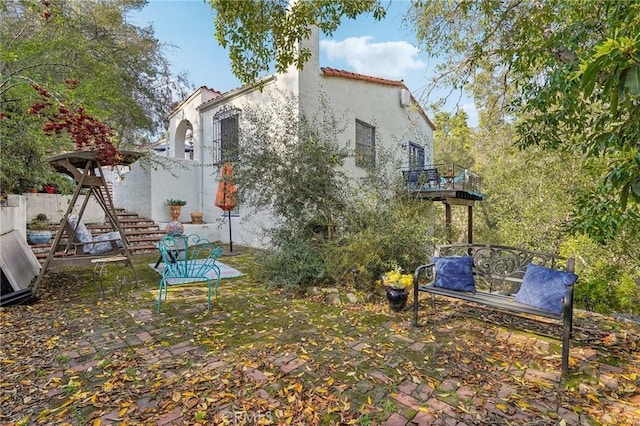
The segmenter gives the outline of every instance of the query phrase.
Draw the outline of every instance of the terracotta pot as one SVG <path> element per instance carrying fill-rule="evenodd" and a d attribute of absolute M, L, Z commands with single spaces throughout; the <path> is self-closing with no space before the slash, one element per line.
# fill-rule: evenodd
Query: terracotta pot
<path fill-rule="evenodd" d="M 177 221 L 181 213 L 181 210 L 182 206 L 176 205 L 173 205 L 169 206 L 171 218 L 172 218 L 172 221 Z"/>
<path fill-rule="evenodd" d="M 203 222 L 203 212 L 191 212 L 191 218 L 192 224 L 202 224 Z"/>

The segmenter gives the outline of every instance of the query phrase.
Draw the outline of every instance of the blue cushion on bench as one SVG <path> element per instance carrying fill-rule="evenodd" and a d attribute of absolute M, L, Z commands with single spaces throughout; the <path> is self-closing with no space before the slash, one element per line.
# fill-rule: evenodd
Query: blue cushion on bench
<path fill-rule="evenodd" d="M 527 267 L 521 286 L 519 290 L 514 297 L 515 301 L 550 311 L 560 313 L 563 307 L 563 300 L 565 293 L 566 286 L 573 284 L 577 279 L 577 275 L 570 272 L 560 271 L 530 263 Z"/>
<path fill-rule="evenodd" d="M 473 260 L 473 256 L 454 256 L 450 257 L 434 257 L 435 270 L 436 278 L 434 284 L 435 287 L 444 288 L 457 291 L 475 292 L 475 286 L 474 277 L 472 273 Z"/>
<path fill-rule="evenodd" d="M 89 253 L 92 255 L 96 255 L 108 252 L 114 250 L 110 240 L 115 240 L 117 248 L 122 248 L 123 246 L 120 236 L 119 232 L 115 231 L 111 231 L 100 235 L 92 240 L 96 243 L 91 245 L 92 246 Z"/>

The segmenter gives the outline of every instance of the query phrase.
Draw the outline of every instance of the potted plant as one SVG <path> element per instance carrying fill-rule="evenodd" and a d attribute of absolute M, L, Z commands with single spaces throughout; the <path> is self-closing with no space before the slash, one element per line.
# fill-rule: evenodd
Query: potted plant
<path fill-rule="evenodd" d="M 386 294 L 390 309 L 395 312 L 400 312 L 405 307 L 408 296 L 408 289 L 413 285 L 413 276 L 410 274 L 402 274 L 402 271 L 399 267 L 395 269 L 387 272 L 382 277 L 382 283 L 386 289 Z"/>
<path fill-rule="evenodd" d="M 181 213 L 181 207 L 187 205 L 186 201 L 178 199 L 176 199 L 170 198 L 166 200 L 164 204 L 169 207 L 172 220 L 173 221 L 177 221 Z"/>
<path fill-rule="evenodd" d="M 50 223 L 48 218 L 45 213 L 40 213 L 31 221 L 27 225 L 28 232 L 27 233 L 27 240 L 31 245 L 40 244 L 47 244 L 51 241 L 52 233 L 50 230 Z"/>

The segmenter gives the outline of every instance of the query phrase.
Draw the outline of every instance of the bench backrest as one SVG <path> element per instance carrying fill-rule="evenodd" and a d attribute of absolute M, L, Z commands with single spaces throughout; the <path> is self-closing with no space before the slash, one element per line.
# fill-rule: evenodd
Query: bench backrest
<path fill-rule="evenodd" d="M 217 269 L 216 261 L 222 253 L 222 248 L 213 244 L 206 239 L 201 239 L 197 234 L 190 234 L 192 235 L 168 236 L 163 237 L 158 244 L 165 266 L 163 276 L 175 278 L 188 278 L 205 277 L 211 269 Z"/>
<path fill-rule="evenodd" d="M 507 294 L 515 294 L 519 289 L 529 263 L 564 271 L 574 272 L 574 259 L 548 253 L 538 252 L 506 246 L 479 244 L 450 244 L 436 246 L 434 256 L 440 257 L 473 255 L 473 272 L 475 276 L 476 288 L 483 291 L 496 292 Z"/>

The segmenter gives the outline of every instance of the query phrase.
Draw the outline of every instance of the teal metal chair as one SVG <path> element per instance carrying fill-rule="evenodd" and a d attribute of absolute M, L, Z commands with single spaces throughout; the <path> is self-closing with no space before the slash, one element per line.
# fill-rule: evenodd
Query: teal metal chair
<path fill-rule="evenodd" d="M 214 295 L 217 299 L 218 288 L 221 274 L 220 269 L 216 262 L 222 252 L 222 247 L 217 247 L 206 239 L 202 239 L 196 234 L 189 235 L 165 236 L 158 244 L 158 248 L 161 254 L 164 265 L 159 286 L 157 312 L 160 312 L 162 300 L 166 300 L 169 286 L 188 284 L 207 281 L 208 291 L 208 310 L 211 311 L 211 292 L 212 282 L 214 282 Z"/>

